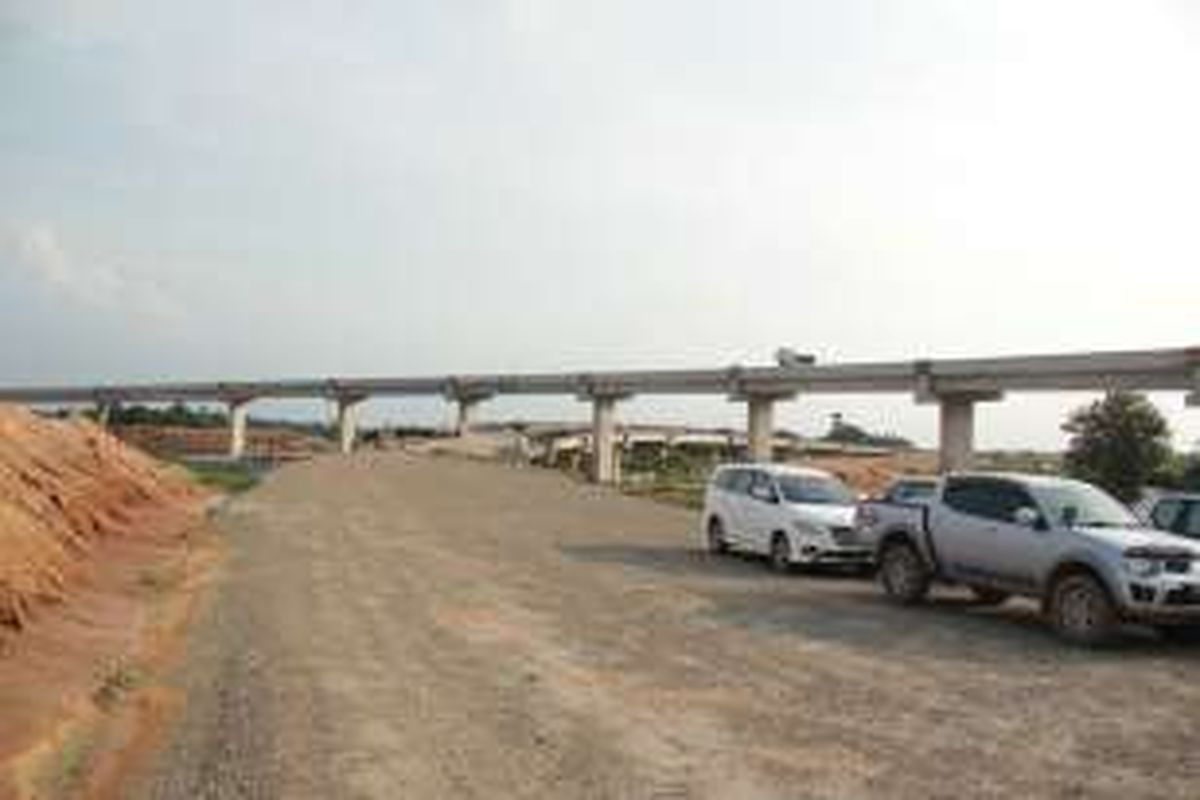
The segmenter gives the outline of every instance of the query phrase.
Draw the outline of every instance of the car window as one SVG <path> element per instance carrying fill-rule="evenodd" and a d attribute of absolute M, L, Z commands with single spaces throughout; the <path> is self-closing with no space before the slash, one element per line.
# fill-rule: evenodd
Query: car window
<path fill-rule="evenodd" d="M 840 481 L 835 478 L 815 475 L 803 475 L 781 474 L 778 479 L 778 484 L 784 498 L 790 503 L 832 505 L 851 505 L 855 502 L 853 493 Z"/>
<path fill-rule="evenodd" d="M 744 493 L 748 487 L 750 476 L 749 471 L 744 469 L 729 468 L 722 471 L 718 476 L 716 480 L 716 485 L 721 489 L 732 492 Z"/>
<path fill-rule="evenodd" d="M 1102 490 L 1090 484 L 1078 481 L 1064 480 L 1035 486 L 1034 492 L 1048 520 L 1056 524 L 1064 524 L 1070 510 L 1074 518 L 1074 524 L 1081 527 L 1140 527 L 1141 523 L 1128 508 Z"/>
<path fill-rule="evenodd" d="M 1194 538 L 1200 538 L 1200 502 L 1189 502 L 1182 523 L 1177 529 L 1182 535 Z"/>
<path fill-rule="evenodd" d="M 977 516 L 985 516 L 989 503 L 989 498 L 986 484 L 977 479 L 963 478 L 952 479 L 947 482 L 943 497 L 946 506 L 957 512 Z"/>
<path fill-rule="evenodd" d="M 1009 481 L 987 478 L 962 478 L 949 480 L 944 496 L 944 500 L 947 506 L 961 513 L 997 521 L 1012 522 L 1016 511 L 1023 507 L 1038 507 L 1028 492 L 1022 487 Z"/>
<path fill-rule="evenodd" d="M 1164 530 L 1172 530 L 1184 504 L 1181 500 L 1170 499 L 1160 501 L 1154 508 L 1151 518 L 1154 527 Z"/>
<path fill-rule="evenodd" d="M 896 484 L 889 494 L 888 499 L 897 502 L 908 502 L 931 499 L 936 491 L 936 484 L 924 481 L 909 481 Z"/>
<path fill-rule="evenodd" d="M 766 488 L 774 497 L 777 493 L 774 482 L 768 474 L 760 470 L 754 470 L 750 472 L 750 479 L 747 491 L 753 491 L 761 487 Z"/>
<path fill-rule="evenodd" d="M 720 471 L 715 475 L 713 483 L 719 488 L 729 490 L 736 475 L 736 470 L 730 469 L 725 469 Z"/>

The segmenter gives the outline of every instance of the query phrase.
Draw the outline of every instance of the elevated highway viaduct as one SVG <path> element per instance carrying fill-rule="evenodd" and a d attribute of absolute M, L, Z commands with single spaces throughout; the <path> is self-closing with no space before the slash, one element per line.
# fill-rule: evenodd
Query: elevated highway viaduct
<path fill-rule="evenodd" d="M 498 395 L 570 395 L 592 404 L 593 452 L 592 479 L 602 483 L 614 480 L 618 403 L 635 395 L 722 395 L 746 405 L 748 449 L 753 460 L 770 460 L 775 404 L 803 394 L 843 394 L 876 393 L 908 394 L 919 403 L 936 404 L 940 411 L 939 438 L 940 463 L 943 471 L 969 467 L 974 441 L 974 405 L 1002 400 L 1006 392 L 1054 392 L 1128 390 L 1185 392 L 1187 406 L 1200 406 L 1200 347 L 1189 348 L 887 362 L 809 364 L 688 370 L 652 370 L 516 374 L 486 374 L 399 378 L 336 378 L 303 380 L 194 382 L 88 386 L 0 387 L 0 401 L 37 405 L 97 404 L 103 414 L 116 404 L 143 402 L 220 402 L 230 407 L 230 455 L 239 458 L 245 451 L 247 408 L 252 401 L 270 398 L 319 398 L 336 402 L 341 451 L 350 452 L 354 447 L 358 406 L 369 398 L 388 396 L 440 396 L 458 405 L 457 433 L 468 433 L 479 404 Z"/>

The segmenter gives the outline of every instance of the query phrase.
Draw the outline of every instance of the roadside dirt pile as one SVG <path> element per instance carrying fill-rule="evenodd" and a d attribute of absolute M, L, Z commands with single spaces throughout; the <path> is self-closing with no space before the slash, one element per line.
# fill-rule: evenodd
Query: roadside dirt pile
<path fill-rule="evenodd" d="M 879 495 L 897 477 L 905 475 L 920 475 L 935 474 L 937 470 L 937 457 L 935 453 L 920 451 L 906 451 L 883 455 L 860 456 L 840 455 L 807 456 L 800 463 L 828 471 L 839 476 L 856 491 L 870 495 Z"/>
<path fill-rule="evenodd" d="M 40 603 L 62 600 L 73 577 L 83 569 L 95 544 L 104 538 L 163 535 L 162 531 L 178 531 L 185 518 L 196 513 L 204 495 L 187 478 L 136 450 L 126 446 L 90 422 L 46 420 L 22 408 L 0 405 L 0 630 L 24 628 L 33 609 Z"/>

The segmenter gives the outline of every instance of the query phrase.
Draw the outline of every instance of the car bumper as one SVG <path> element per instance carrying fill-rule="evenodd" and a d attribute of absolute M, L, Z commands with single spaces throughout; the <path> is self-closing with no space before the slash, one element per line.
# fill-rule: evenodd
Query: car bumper
<path fill-rule="evenodd" d="M 1125 588 L 1125 616 L 1133 620 L 1149 622 L 1200 622 L 1200 581 L 1165 577 L 1151 581 L 1130 581 Z"/>
<path fill-rule="evenodd" d="M 833 564 L 864 565 L 873 562 L 873 552 L 870 548 L 858 546 L 825 546 L 809 544 L 800 548 L 796 558 L 797 563 L 806 564 Z"/>

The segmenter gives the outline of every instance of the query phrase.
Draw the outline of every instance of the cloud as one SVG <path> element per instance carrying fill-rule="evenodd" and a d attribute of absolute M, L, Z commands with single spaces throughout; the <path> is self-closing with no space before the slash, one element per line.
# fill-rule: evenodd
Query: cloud
<path fill-rule="evenodd" d="M 147 318 L 156 321 L 177 321 L 184 316 L 182 305 L 150 277 L 129 268 L 93 260 L 83 263 L 66 250 L 53 226 L 44 223 L 14 226 L 0 241 L 3 248 L 28 275 L 59 298 L 90 309 Z"/>

